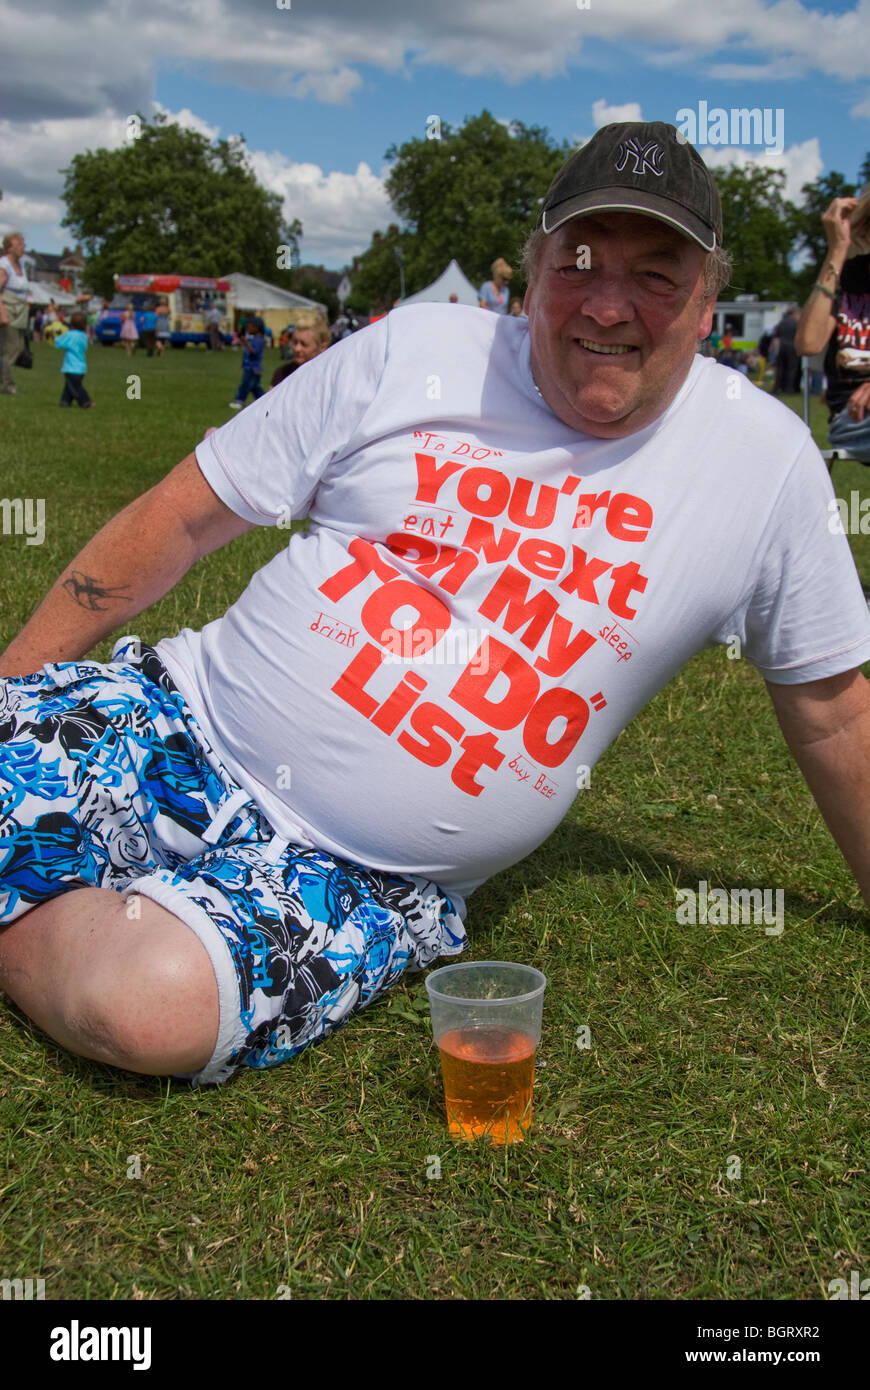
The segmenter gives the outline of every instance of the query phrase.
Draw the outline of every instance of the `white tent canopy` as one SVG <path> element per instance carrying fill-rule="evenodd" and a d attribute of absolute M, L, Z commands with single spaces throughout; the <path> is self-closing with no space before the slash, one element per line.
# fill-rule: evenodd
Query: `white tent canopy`
<path fill-rule="evenodd" d="M 29 292 L 28 299 L 30 303 L 38 305 L 47 305 L 52 302 L 59 307 L 66 307 L 73 306 L 77 303 L 76 296 L 53 285 L 37 281 L 28 281 Z"/>
<path fill-rule="evenodd" d="M 478 292 L 465 275 L 455 259 L 452 259 L 442 274 L 428 286 L 402 300 L 396 307 L 425 302 L 450 302 L 451 294 L 456 294 L 458 303 L 477 307 L 479 303 Z"/>
<path fill-rule="evenodd" d="M 234 273 L 223 277 L 230 282 L 231 288 L 227 296 L 228 302 L 241 311 L 266 311 L 272 309 L 283 309 L 292 310 L 311 309 L 326 313 L 325 305 L 242 273 Z"/>

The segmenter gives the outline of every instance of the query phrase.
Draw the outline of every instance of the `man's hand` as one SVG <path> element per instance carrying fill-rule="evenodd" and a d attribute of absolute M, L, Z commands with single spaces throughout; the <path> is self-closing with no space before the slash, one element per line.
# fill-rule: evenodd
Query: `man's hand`
<path fill-rule="evenodd" d="M 853 197 L 847 198 L 835 198 L 821 218 L 827 236 L 829 252 L 832 258 L 842 253 L 842 260 L 847 259 L 851 238 L 850 218 L 858 200 Z"/>
<path fill-rule="evenodd" d="M 870 909 L 870 686 L 858 668 L 839 675 L 796 685 L 766 683 L 784 737 L 837 844 L 855 876 L 866 904 Z"/>
<path fill-rule="evenodd" d="M 828 254 L 819 272 L 817 282 L 832 294 L 836 292 L 840 273 L 848 256 L 851 239 L 850 217 L 858 201 L 854 198 L 835 198 L 821 218 L 828 242 Z M 814 286 L 802 311 L 795 337 L 795 349 L 798 354 L 811 356 L 824 350 L 835 328 L 831 297 Z"/>

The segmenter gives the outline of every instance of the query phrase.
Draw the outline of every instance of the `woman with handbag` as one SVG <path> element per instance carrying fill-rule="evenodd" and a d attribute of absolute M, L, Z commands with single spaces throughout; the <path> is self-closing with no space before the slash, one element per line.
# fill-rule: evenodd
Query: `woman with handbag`
<path fill-rule="evenodd" d="M 0 393 L 14 395 L 16 391 L 13 374 L 13 367 L 23 345 L 23 334 L 28 322 L 28 298 L 30 287 L 21 265 L 21 258 L 25 250 L 25 240 L 20 232 L 11 232 L 3 237 L 0 259 Z"/>

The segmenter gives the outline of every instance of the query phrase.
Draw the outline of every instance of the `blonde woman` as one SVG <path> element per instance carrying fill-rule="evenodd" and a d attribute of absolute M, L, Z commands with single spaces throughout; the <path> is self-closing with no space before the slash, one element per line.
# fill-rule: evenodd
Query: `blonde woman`
<path fill-rule="evenodd" d="M 331 336 L 327 320 L 316 311 L 304 310 L 296 316 L 291 337 L 292 361 L 279 363 L 272 376 L 270 388 L 277 385 L 306 362 L 319 355 L 331 345 Z"/>
<path fill-rule="evenodd" d="M 513 270 L 503 258 L 497 258 L 491 265 L 492 279 L 482 284 L 479 290 L 479 306 L 501 314 L 507 313 L 510 298 L 509 283 L 513 275 Z"/>
<path fill-rule="evenodd" d="M 12 395 L 17 394 L 13 373 L 14 364 L 21 350 L 24 332 L 28 321 L 28 296 L 31 290 L 20 262 L 25 250 L 25 242 L 21 232 L 10 232 L 3 237 L 0 259 L 0 393 Z"/>

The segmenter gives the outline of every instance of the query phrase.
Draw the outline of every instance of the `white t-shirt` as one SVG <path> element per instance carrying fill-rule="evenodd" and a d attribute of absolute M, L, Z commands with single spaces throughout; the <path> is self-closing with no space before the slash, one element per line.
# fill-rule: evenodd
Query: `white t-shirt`
<path fill-rule="evenodd" d="M 12 293 L 25 300 L 30 292 L 30 285 L 25 275 L 20 271 L 14 268 L 9 256 L 0 256 L 0 271 L 5 272 L 6 278 L 2 287 L 2 291 Z"/>
<path fill-rule="evenodd" d="M 624 440 L 603 440 L 572 431 L 543 403 L 530 373 L 528 321 L 451 305 L 402 307 L 313 360 L 197 446 L 197 461 L 215 492 L 249 522 L 279 526 L 308 515 L 310 526 L 259 571 L 223 618 L 159 644 L 158 651 L 222 758 L 282 835 L 381 870 L 431 877 L 455 898 L 530 852 L 549 835 L 570 807 L 579 781 L 618 733 L 695 652 L 710 644 L 729 643 L 774 683 L 799 683 L 842 672 L 870 660 L 870 617 L 845 537 L 831 521 L 832 484 L 808 430 L 792 412 L 732 371 L 698 355 L 672 406 L 654 424 Z"/>

